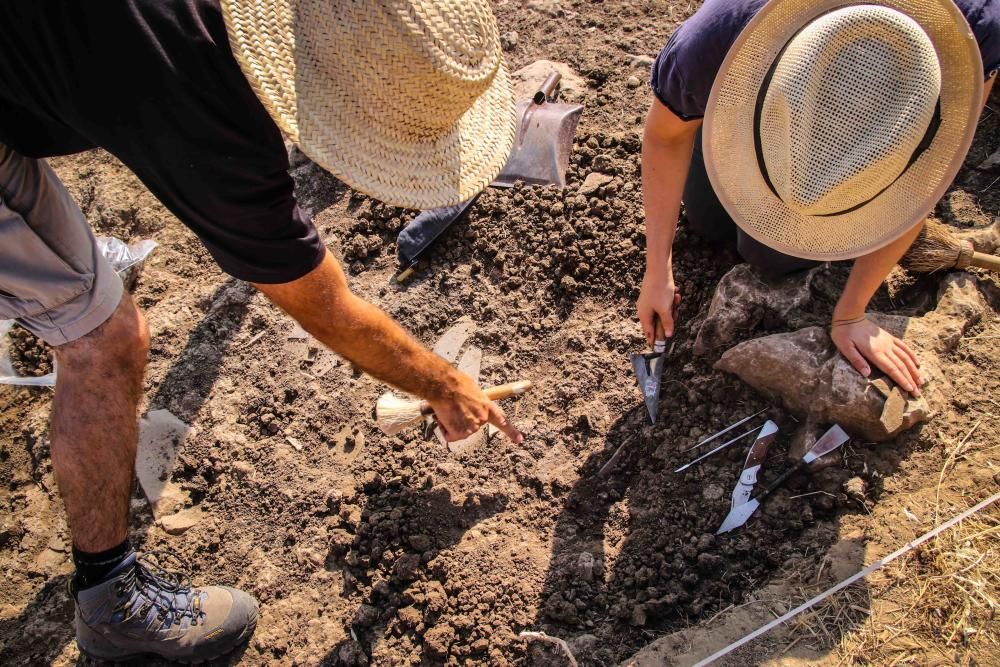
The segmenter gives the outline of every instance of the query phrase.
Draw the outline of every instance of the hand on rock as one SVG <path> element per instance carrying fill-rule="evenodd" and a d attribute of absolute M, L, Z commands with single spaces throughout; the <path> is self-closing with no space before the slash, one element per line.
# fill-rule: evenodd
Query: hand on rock
<path fill-rule="evenodd" d="M 681 299 L 681 295 L 675 286 L 672 271 L 668 270 L 666 275 L 660 276 L 653 275 L 647 272 L 644 277 L 639 298 L 637 302 L 637 308 L 640 322 L 648 343 L 652 347 L 655 337 L 655 325 L 654 318 L 658 317 L 665 333 L 668 338 L 673 336 L 675 324 L 674 312 Z"/>
<path fill-rule="evenodd" d="M 858 372 L 865 377 L 870 377 L 871 369 L 869 363 L 873 363 L 884 372 L 899 386 L 915 396 L 919 396 L 922 380 L 919 371 L 919 362 L 915 354 L 905 343 L 863 316 L 856 321 L 840 322 L 835 321 L 831 328 L 831 338 L 839 350 Z"/>

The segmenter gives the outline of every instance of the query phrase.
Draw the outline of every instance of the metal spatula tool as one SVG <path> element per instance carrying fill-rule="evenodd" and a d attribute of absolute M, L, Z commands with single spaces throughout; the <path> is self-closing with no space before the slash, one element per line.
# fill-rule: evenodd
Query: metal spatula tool
<path fill-rule="evenodd" d="M 814 461 L 840 447 L 848 441 L 849 437 L 839 425 L 835 425 L 818 439 L 811 449 L 806 453 L 798 463 L 780 476 L 762 492 L 746 502 L 736 505 L 736 495 L 734 490 L 734 505 L 718 530 L 716 534 L 726 533 L 744 525 L 749 518 L 755 513 L 764 499 L 780 487 L 792 476 Z M 755 470 L 753 479 L 757 479 Z"/>
<path fill-rule="evenodd" d="M 645 404 L 652 424 L 656 423 L 657 414 L 666 345 L 666 336 L 658 317 L 655 321 L 655 339 L 652 353 L 640 353 L 630 354 L 630 359 L 636 374 L 638 384 L 643 394 Z"/>

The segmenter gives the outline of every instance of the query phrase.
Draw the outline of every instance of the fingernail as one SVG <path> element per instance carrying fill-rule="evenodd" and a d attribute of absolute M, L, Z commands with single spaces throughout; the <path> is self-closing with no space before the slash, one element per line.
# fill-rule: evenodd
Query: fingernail
<path fill-rule="evenodd" d="M 868 377 L 869 377 L 871 373 L 871 369 L 867 367 L 865 367 L 862 372 L 863 376 L 867 378 Z"/>
<path fill-rule="evenodd" d="M 523 443 L 525 438 L 524 438 L 523 434 L 519 433 L 518 433 L 517 437 L 515 440 L 516 444 L 521 444 Z"/>
<path fill-rule="evenodd" d="M 668 328 L 667 330 L 666 328 L 665 334 L 667 337 L 671 337 L 674 335 L 674 331 L 672 328 Z"/>

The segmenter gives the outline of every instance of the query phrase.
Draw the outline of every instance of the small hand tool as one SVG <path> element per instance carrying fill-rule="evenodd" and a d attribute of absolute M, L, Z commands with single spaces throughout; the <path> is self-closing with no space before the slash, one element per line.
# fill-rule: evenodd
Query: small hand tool
<path fill-rule="evenodd" d="M 758 430 L 755 426 L 754 428 L 718 446 L 712 450 L 704 454 L 675 470 L 675 474 L 681 472 L 724 449 L 738 442 L 747 436 L 752 434 Z M 771 426 L 777 429 L 773 422 L 769 421 L 760 429 L 762 433 Z"/>
<path fill-rule="evenodd" d="M 733 424 L 706 438 L 697 444 L 682 451 L 683 452 L 691 451 L 711 442 L 745 423 L 766 412 L 768 408 L 766 408 L 756 413 L 742 419 Z"/>
<path fill-rule="evenodd" d="M 750 501 L 754 487 L 757 483 L 758 473 L 765 458 L 769 447 L 776 437 L 778 432 L 778 426 L 772 421 L 767 421 L 763 427 L 748 452 L 744 466 L 739 479 L 732 493 L 732 510 Z"/>
<path fill-rule="evenodd" d="M 725 533 L 744 525 L 759 507 L 763 500 L 781 486 L 792 476 L 817 459 L 835 450 L 848 441 L 849 437 L 839 425 L 835 425 L 818 439 L 811 449 L 806 453 L 798 463 L 780 476 L 763 491 L 745 503 L 733 507 L 718 530 L 717 534 Z"/>
<path fill-rule="evenodd" d="M 635 371 L 639 387 L 642 392 L 651 423 L 655 425 L 658 412 L 658 405 L 666 344 L 666 336 L 659 317 L 654 316 L 655 330 L 655 340 L 652 353 L 638 353 L 630 354 L 630 359 Z"/>

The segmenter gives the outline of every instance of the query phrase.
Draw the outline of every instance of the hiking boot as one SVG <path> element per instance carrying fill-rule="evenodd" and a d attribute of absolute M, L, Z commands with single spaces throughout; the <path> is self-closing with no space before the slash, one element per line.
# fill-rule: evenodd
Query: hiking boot
<path fill-rule="evenodd" d="M 255 629 L 258 613 L 257 602 L 245 592 L 226 587 L 191 588 L 188 576 L 167 571 L 148 554 L 138 559 L 133 552 L 101 583 L 81 591 L 75 591 L 77 643 L 81 653 L 96 659 L 112 661 L 152 656 L 189 664 L 215 659 L 247 641 Z"/>

